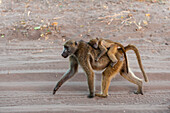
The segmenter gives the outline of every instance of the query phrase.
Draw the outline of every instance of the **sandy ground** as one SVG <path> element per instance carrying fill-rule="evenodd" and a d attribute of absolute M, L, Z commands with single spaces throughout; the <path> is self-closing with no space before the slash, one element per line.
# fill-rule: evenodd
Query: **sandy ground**
<path fill-rule="evenodd" d="M 63 112 L 78 113 L 82 112 L 97 113 L 109 113 L 113 112 L 122 113 L 170 113 L 170 37 L 170 2 L 165 0 L 160 0 L 141 2 L 134 0 L 105 0 L 101 1 L 89 0 L 40 0 L 25 0 L 25 2 L 18 0 L 0 0 L 0 11 L 1 15 L 0 28 L 0 107 L 0 113 L 50 113 Z M 98 36 L 120 42 L 124 45 L 132 44 L 136 45 L 139 49 L 144 67 L 150 81 L 149 83 L 144 83 L 144 95 L 136 95 L 132 92 L 138 88 L 135 85 L 130 83 L 124 79 L 118 74 L 112 81 L 109 91 L 109 95 L 108 98 L 102 98 L 96 97 L 92 99 L 87 98 L 88 92 L 86 77 L 80 67 L 78 73 L 70 80 L 63 85 L 56 93 L 56 95 L 52 95 L 52 91 L 57 82 L 63 74 L 68 69 L 68 59 L 61 58 L 62 46 L 64 41 L 71 38 L 78 40 L 82 39 L 87 41 L 92 37 L 96 37 Z M 128 52 L 128 60 L 132 69 L 138 77 L 143 78 L 135 56 L 133 52 Z M 96 92 L 100 92 L 101 76 L 101 72 L 96 72 Z M 42 29 L 35 30 L 38 25 Z M 57 22 L 57 25 L 52 25 L 53 22 Z"/>

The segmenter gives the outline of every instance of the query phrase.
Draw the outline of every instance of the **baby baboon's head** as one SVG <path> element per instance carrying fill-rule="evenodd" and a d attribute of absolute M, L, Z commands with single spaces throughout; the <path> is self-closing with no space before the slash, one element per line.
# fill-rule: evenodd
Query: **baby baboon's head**
<path fill-rule="evenodd" d="M 99 39 L 97 37 L 96 39 L 92 39 L 87 43 L 93 47 L 93 48 L 98 49 L 99 43 Z"/>

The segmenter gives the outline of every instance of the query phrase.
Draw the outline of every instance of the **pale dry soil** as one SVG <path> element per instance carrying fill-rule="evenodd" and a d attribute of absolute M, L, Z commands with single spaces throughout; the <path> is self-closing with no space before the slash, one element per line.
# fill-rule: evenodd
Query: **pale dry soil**
<path fill-rule="evenodd" d="M 114 112 L 119 113 L 170 113 L 170 29 L 170 9 L 169 1 L 162 2 L 163 0 L 155 3 L 151 2 L 139 2 L 135 0 L 105 0 L 101 1 L 91 0 L 33 0 L 25 0 L 24 2 L 20 0 L 1 0 L 0 5 L 1 20 L 0 25 L 0 94 L 0 113 L 52 113 L 61 112 L 78 113 L 82 112 L 95 113 L 110 113 Z M 109 90 L 109 96 L 106 98 L 102 98 L 96 97 L 92 99 L 87 98 L 88 90 L 87 80 L 83 71 L 80 67 L 78 72 L 72 79 L 68 81 L 53 95 L 52 94 L 53 89 L 59 79 L 67 70 L 69 65 L 68 60 L 61 57 L 64 41 L 68 39 L 83 40 L 87 41 L 92 37 L 96 37 L 98 36 L 120 42 L 124 45 L 133 44 L 137 46 L 141 55 L 143 65 L 150 81 L 147 83 L 144 82 L 144 95 L 136 95 L 132 92 L 137 89 L 136 85 L 129 82 L 123 78 L 118 74 L 112 81 Z M 123 24 L 121 19 L 128 19 L 127 15 L 123 15 L 123 17 L 117 17 L 112 20 L 111 18 L 99 19 L 101 17 L 118 14 L 123 11 L 130 11 L 130 14 L 134 16 L 135 20 L 139 25 L 141 20 L 141 29 L 133 23 L 127 25 Z M 135 75 L 143 79 L 143 77 L 139 68 L 136 57 L 133 51 L 126 52 L 127 53 L 130 66 Z M 58 22 L 57 31 L 51 28 L 52 34 L 48 35 L 48 38 L 41 37 L 40 34 L 47 32 L 43 30 L 34 30 L 34 27 L 41 25 L 45 25 L 51 22 Z M 96 93 L 100 92 L 101 76 L 102 71 L 95 71 L 96 77 L 95 81 L 96 89 Z M 147 20 L 148 25 L 143 24 L 143 20 Z M 149 17 L 145 16 L 150 13 Z"/>

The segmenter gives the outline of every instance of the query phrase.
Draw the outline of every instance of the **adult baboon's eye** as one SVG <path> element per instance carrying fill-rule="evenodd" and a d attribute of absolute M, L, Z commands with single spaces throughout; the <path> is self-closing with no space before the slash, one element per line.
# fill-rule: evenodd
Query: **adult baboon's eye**
<path fill-rule="evenodd" d="M 63 47 L 66 48 L 64 49 L 68 51 L 66 52 L 70 52 L 71 51 L 69 47 L 67 46 Z"/>
<path fill-rule="evenodd" d="M 65 49 L 68 49 L 68 46 L 64 46 Z"/>

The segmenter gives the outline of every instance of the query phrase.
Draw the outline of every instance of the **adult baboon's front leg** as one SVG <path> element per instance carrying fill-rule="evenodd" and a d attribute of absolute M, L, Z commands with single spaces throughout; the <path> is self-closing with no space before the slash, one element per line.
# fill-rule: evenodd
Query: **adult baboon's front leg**
<path fill-rule="evenodd" d="M 75 75 L 75 74 L 78 70 L 78 63 L 75 57 L 74 56 L 70 56 L 69 59 L 70 65 L 69 69 L 62 77 L 56 85 L 53 91 L 53 96 L 55 94 L 57 90 L 61 87 L 62 84 L 73 76 Z"/>

